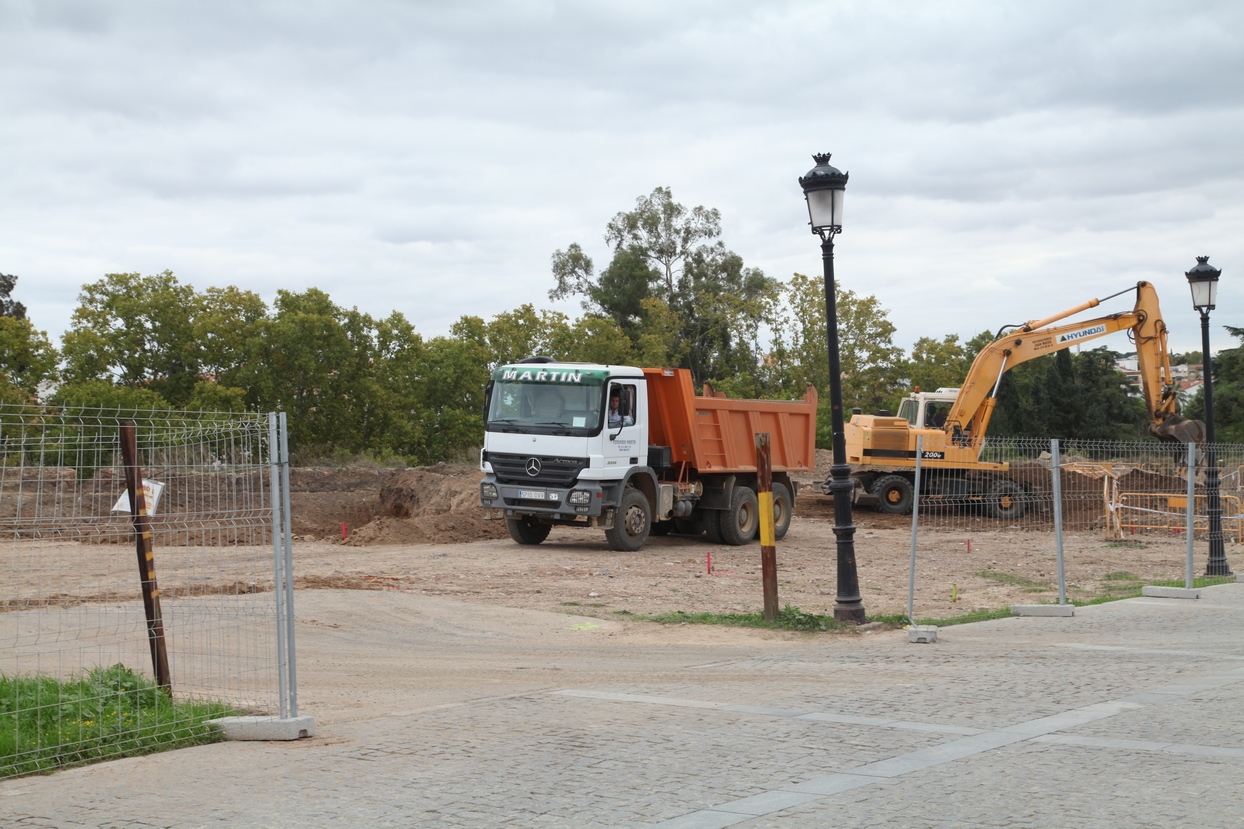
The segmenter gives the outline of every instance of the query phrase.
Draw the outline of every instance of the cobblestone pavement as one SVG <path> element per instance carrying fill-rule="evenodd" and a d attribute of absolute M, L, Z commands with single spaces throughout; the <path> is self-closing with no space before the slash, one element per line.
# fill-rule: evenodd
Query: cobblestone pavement
<path fill-rule="evenodd" d="M 318 722 L 316 738 L 289 744 L 228 743 L 0 782 L 0 827 L 661 827 L 671 829 L 823 827 L 1239 827 L 1244 818 L 1244 583 L 1209 588 L 1200 601 L 1142 599 L 1078 609 L 1074 618 L 1018 618 L 942 629 L 937 645 L 908 644 L 904 633 L 772 641 L 753 638 L 718 647 L 596 638 L 556 652 L 564 672 L 498 682 L 485 697 L 478 687 L 442 688 L 433 694 L 395 692 L 384 700 L 392 711 L 332 715 Z M 411 671 L 435 662 L 409 638 Z M 524 654 L 501 641 L 517 660 L 542 661 L 539 642 Z M 303 662 L 314 661 L 314 643 L 300 637 Z"/>

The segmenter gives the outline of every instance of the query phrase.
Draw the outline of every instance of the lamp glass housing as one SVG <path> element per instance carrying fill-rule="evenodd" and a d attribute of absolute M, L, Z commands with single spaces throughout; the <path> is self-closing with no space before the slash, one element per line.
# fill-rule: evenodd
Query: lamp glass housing
<path fill-rule="evenodd" d="M 1198 311 L 1215 309 L 1216 301 L 1217 278 L 1211 276 L 1190 276 L 1188 278 L 1192 296 L 1193 306 Z"/>
<path fill-rule="evenodd" d="M 843 210 L 845 189 L 841 188 L 825 188 L 805 190 L 812 228 L 816 230 L 841 227 Z"/>

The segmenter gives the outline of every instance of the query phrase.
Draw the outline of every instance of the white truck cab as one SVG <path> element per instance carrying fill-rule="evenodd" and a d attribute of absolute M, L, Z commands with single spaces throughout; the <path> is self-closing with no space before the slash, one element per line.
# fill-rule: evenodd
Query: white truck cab
<path fill-rule="evenodd" d="M 497 368 L 489 385 L 481 468 L 485 475 L 481 485 L 481 502 L 490 518 L 505 518 L 519 543 L 538 543 L 546 537 L 551 524 L 566 523 L 612 530 L 629 484 L 636 475 L 647 476 L 650 491 L 657 489 L 656 474 L 648 462 L 648 389 L 641 368 L 580 363 L 555 363 L 539 357 Z"/>

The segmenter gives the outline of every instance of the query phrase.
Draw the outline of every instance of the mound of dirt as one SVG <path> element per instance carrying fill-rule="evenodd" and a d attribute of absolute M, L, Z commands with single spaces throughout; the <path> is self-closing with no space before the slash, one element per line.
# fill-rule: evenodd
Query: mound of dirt
<path fill-rule="evenodd" d="M 380 489 L 378 495 L 378 516 L 351 533 L 346 543 L 355 546 L 391 544 L 460 543 L 508 536 L 504 521 L 484 521 L 479 502 L 479 482 L 481 475 L 477 469 L 440 464 L 435 467 L 402 470 Z"/>

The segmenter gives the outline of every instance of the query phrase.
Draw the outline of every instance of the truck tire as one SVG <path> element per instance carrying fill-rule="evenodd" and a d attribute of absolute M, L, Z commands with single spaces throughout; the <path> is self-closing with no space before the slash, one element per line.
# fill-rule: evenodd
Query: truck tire
<path fill-rule="evenodd" d="M 726 512 L 719 510 L 703 510 L 701 513 L 701 521 L 706 538 L 710 543 L 719 545 L 725 543 L 722 535 L 721 526 L 721 518 Z"/>
<path fill-rule="evenodd" d="M 736 486 L 733 491 L 729 509 L 720 513 L 719 525 L 723 543 L 733 546 L 740 546 L 751 542 L 756 536 L 759 525 L 759 506 L 756 493 L 746 486 Z"/>
<path fill-rule="evenodd" d="M 604 532 L 610 549 L 618 551 L 633 552 L 640 549 L 648 537 L 651 529 L 651 513 L 647 498 L 639 490 L 629 487 L 625 491 L 615 517 L 614 527 Z"/>
<path fill-rule="evenodd" d="M 774 511 L 774 530 L 775 540 L 782 540 L 788 531 L 793 511 L 793 506 L 789 491 L 785 485 L 778 483 L 773 483 L 772 488 Z"/>
<path fill-rule="evenodd" d="M 910 514 L 914 498 L 912 484 L 905 477 L 898 475 L 886 475 L 877 479 L 873 486 L 873 494 L 877 496 L 876 511 L 891 514 Z"/>
<path fill-rule="evenodd" d="M 985 501 L 986 512 L 993 518 L 1008 520 L 1017 520 L 1026 513 L 1026 494 L 1020 485 L 1011 481 L 1000 479 L 991 483 Z"/>
<path fill-rule="evenodd" d="M 507 528 L 513 540 L 521 545 L 537 545 L 543 542 L 548 536 L 551 530 L 551 525 L 533 521 L 527 518 L 510 518 L 506 520 Z"/>

